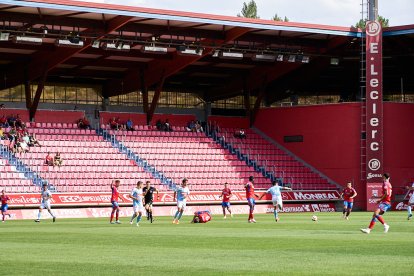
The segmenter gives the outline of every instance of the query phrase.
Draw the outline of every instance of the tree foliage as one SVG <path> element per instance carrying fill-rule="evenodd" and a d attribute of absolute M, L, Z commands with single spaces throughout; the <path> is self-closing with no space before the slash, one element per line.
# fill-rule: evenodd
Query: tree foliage
<path fill-rule="evenodd" d="M 243 7 L 241 11 L 241 14 L 237 14 L 238 17 L 253 18 L 260 18 L 257 13 L 257 6 L 255 1 L 254 0 L 250 0 L 248 3 L 244 2 L 243 5 Z"/>
<path fill-rule="evenodd" d="M 365 20 L 361 19 L 355 24 L 355 26 L 354 27 L 362 29 L 365 29 L 366 24 L 368 20 L 366 18 Z M 381 16 L 378 16 L 378 21 L 381 23 L 382 27 L 389 27 L 389 19 L 387 19 Z"/>
<path fill-rule="evenodd" d="M 276 21 L 280 21 L 289 22 L 289 19 L 285 16 L 283 19 L 276 14 L 275 14 L 272 19 L 272 20 Z"/>

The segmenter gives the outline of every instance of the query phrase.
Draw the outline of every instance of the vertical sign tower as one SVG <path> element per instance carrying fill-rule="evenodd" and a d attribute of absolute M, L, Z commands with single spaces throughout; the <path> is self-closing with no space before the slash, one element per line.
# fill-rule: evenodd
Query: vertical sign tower
<path fill-rule="evenodd" d="M 365 31 L 366 37 L 366 107 L 366 166 L 367 210 L 370 211 L 376 206 L 373 197 L 378 196 L 382 185 L 382 174 L 384 166 L 383 157 L 383 99 L 382 56 L 382 28 L 381 23 L 377 20 L 378 0 L 369 0 L 369 21 L 367 22 Z"/>

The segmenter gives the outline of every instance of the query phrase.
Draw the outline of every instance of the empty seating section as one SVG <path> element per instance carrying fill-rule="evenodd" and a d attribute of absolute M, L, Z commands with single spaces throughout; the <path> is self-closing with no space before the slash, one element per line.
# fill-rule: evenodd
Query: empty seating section
<path fill-rule="evenodd" d="M 336 189 L 336 186 L 331 184 L 325 179 L 288 154 L 271 143 L 250 129 L 246 129 L 246 139 L 235 138 L 234 133 L 240 129 L 233 128 L 221 128 L 219 135 L 225 136 L 225 140 L 227 143 L 231 143 L 234 148 L 238 148 L 242 154 L 248 154 L 249 158 L 256 161 L 260 166 L 265 166 L 268 171 L 274 172 L 276 177 L 281 177 L 284 183 L 291 183 L 293 189 Z"/>
<path fill-rule="evenodd" d="M 7 160 L 0 158 L 0 176 L 1 174 L 0 183 L 0 190 L 4 190 L 9 193 L 22 192 L 34 192 L 39 190 L 32 184 L 31 179 L 26 179 L 23 173 L 18 172 L 14 166 L 9 164 Z M 1 144 L 5 145 L 9 141 L 0 140 Z"/>
<path fill-rule="evenodd" d="M 95 134 L 94 130 L 83 130 L 74 128 L 75 126 L 71 124 L 46 124 L 46 128 L 28 127 L 30 133 L 36 133 L 36 137 L 41 143 L 42 147 L 32 147 L 29 153 L 16 154 L 20 159 L 41 177 L 47 180 L 56 187 L 57 191 L 65 192 L 80 191 L 88 192 L 101 191 L 109 191 L 109 185 L 113 179 L 121 179 L 122 182 L 121 191 L 130 191 L 135 185 L 138 180 L 149 180 L 162 190 L 164 188 L 159 186 L 160 182 L 154 178 L 127 158 L 125 154 L 121 154 L 108 142 L 104 141 L 102 137 Z M 56 152 L 60 152 L 63 160 L 63 165 L 59 167 L 48 166 L 44 164 L 46 155 L 49 152 L 54 156 Z"/>
<path fill-rule="evenodd" d="M 141 131 L 131 132 L 110 130 L 109 134 L 115 134 L 118 140 L 122 141 L 126 146 L 133 150 L 142 158 L 146 159 L 149 164 L 155 166 L 157 170 L 162 172 L 176 183 L 180 183 L 183 177 L 188 178 L 192 190 L 214 190 L 221 189 L 226 181 L 232 189 L 242 190 L 250 175 L 255 176 L 255 182 L 258 187 L 268 187 L 270 181 L 231 154 L 222 148 L 210 138 L 206 137 L 204 133 L 197 133 L 185 131 L 185 127 L 175 127 L 175 131 L 171 132 L 166 132 L 154 130 L 150 130 L 145 126 L 139 126 L 140 129 L 147 129 Z"/>

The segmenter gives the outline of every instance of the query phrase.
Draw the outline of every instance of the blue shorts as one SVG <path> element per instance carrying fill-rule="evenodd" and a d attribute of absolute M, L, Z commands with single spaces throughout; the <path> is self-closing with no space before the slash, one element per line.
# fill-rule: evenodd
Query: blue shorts
<path fill-rule="evenodd" d="M 347 208 L 352 209 L 353 207 L 353 202 L 348 201 L 344 200 L 344 208 Z"/>
<path fill-rule="evenodd" d="M 389 210 L 390 210 L 391 206 L 390 204 L 384 203 L 380 203 L 378 207 L 379 209 L 385 213 L 386 212 Z"/>
<path fill-rule="evenodd" d="M 255 204 L 255 199 L 253 198 L 247 198 L 247 201 L 250 206 L 254 206 Z"/>
<path fill-rule="evenodd" d="M 225 208 L 229 208 L 230 206 L 230 202 L 222 202 L 222 207 Z"/>
<path fill-rule="evenodd" d="M 3 204 L 5 205 L 1 205 L 1 211 L 3 212 L 7 212 L 8 208 L 8 204 Z"/>
<path fill-rule="evenodd" d="M 118 208 L 119 206 L 118 202 L 114 201 L 111 201 L 112 207 L 113 208 Z"/>

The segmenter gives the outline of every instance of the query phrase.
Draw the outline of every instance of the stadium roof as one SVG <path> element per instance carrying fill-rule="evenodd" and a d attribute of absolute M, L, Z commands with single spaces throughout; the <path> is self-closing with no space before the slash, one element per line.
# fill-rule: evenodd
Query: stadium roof
<path fill-rule="evenodd" d="M 146 88 L 161 90 L 189 92 L 196 93 L 208 101 L 246 94 L 255 95 L 269 103 L 293 93 L 298 94 L 357 94 L 359 82 L 359 57 L 361 32 L 355 28 L 254 19 L 93 3 L 73 1 L 56 1 L 40 0 L 24 1 L 0 0 L 0 31 L 10 36 L 6 39 L 0 37 L 0 90 L 30 81 L 44 80 L 51 82 L 102 84 L 104 97 L 128 93 Z M 414 92 L 414 80 L 412 76 L 414 25 L 387 28 L 384 33 L 384 90 L 391 92 L 399 91 L 401 78 L 406 79 L 404 86 L 407 92 Z M 340 63 L 332 66 L 332 58 Z"/>

